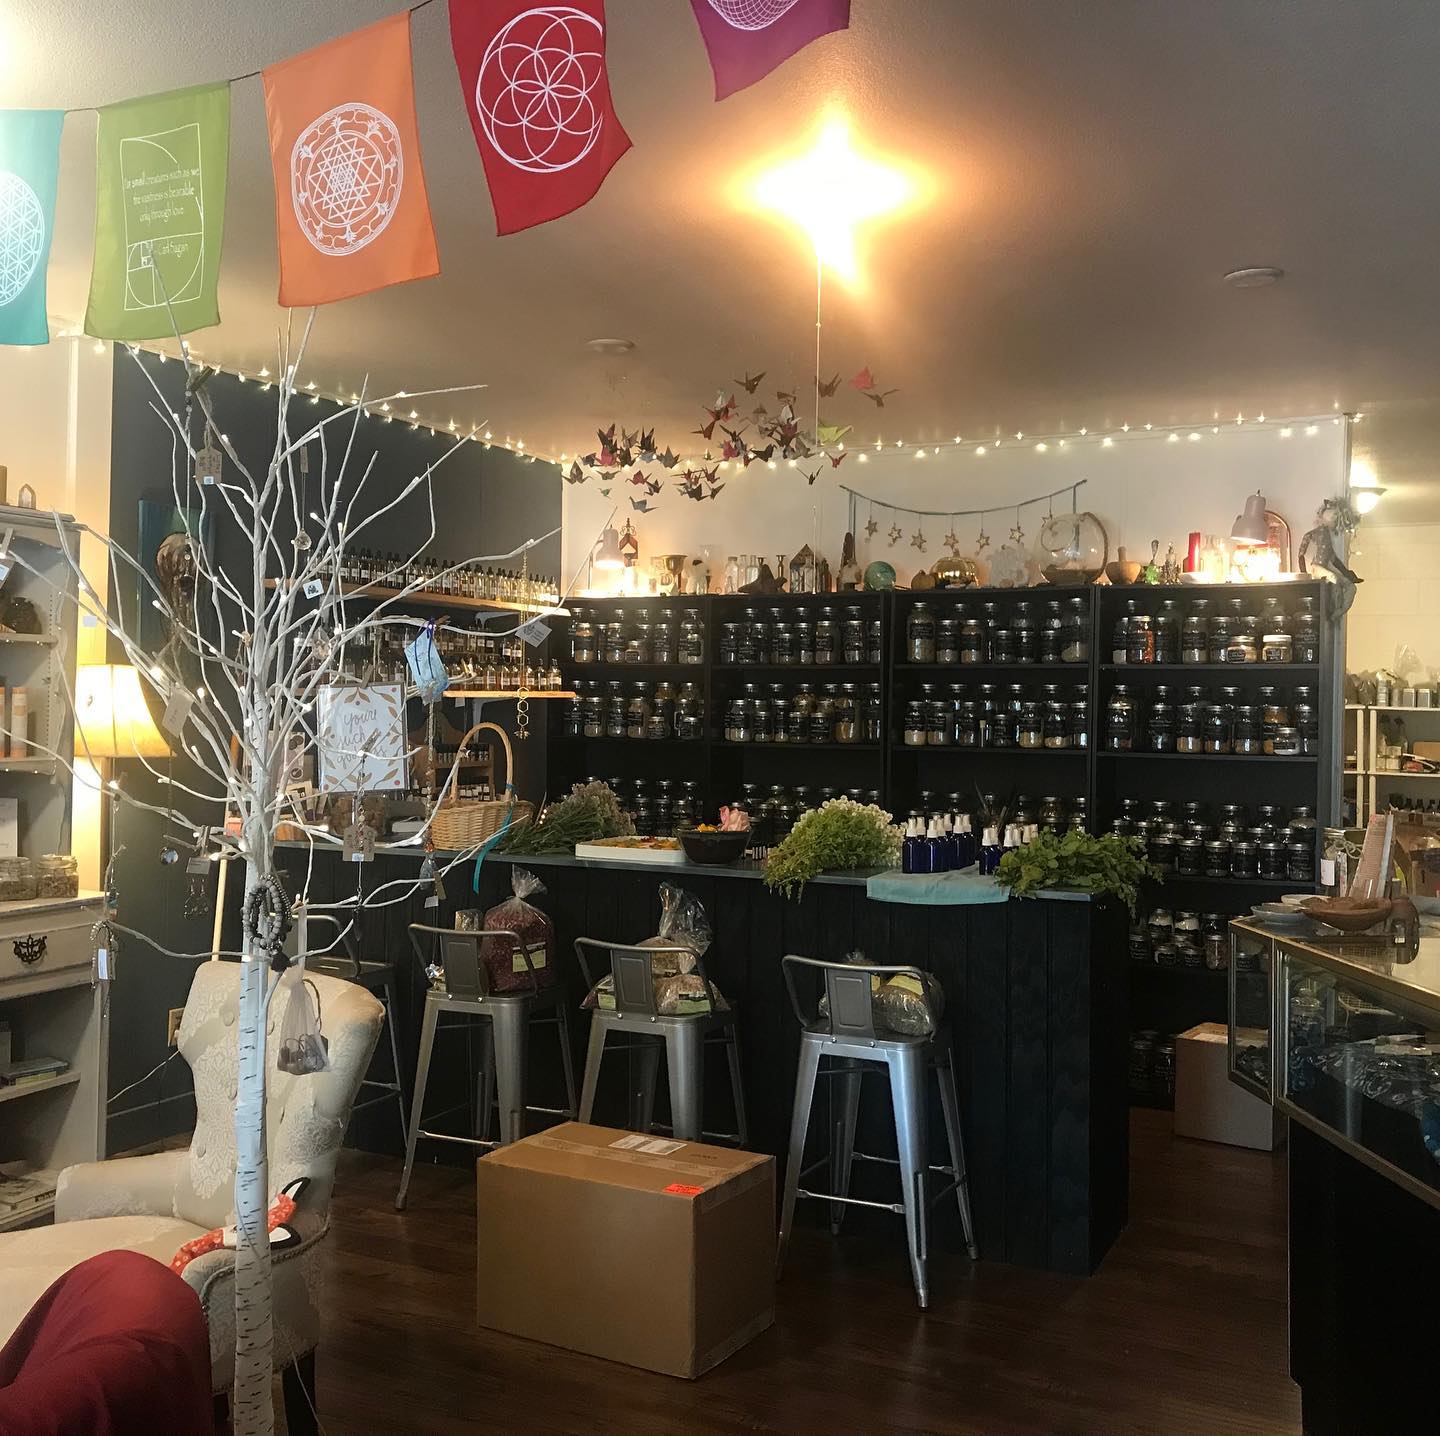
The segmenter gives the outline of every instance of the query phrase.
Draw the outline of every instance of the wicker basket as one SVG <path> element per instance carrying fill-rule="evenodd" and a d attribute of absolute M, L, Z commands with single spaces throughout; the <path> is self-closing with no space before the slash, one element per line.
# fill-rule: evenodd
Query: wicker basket
<path fill-rule="evenodd" d="M 457 766 L 463 759 L 467 745 L 482 730 L 489 729 L 498 735 L 505 757 L 506 797 L 482 801 L 462 801 L 456 795 L 456 785 L 449 788 L 448 793 L 437 805 L 431 827 L 431 834 L 436 848 L 449 851 L 463 851 L 476 847 L 499 833 L 508 818 L 512 827 L 533 816 L 533 804 L 515 799 L 513 785 L 514 769 L 513 754 L 508 734 L 494 722 L 480 722 L 470 729 L 461 740 L 456 757 Z"/>

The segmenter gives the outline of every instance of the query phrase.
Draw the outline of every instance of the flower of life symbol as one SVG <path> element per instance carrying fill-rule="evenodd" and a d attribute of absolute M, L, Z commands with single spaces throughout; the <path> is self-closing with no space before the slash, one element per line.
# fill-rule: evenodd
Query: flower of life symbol
<path fill-rule="evenodd" d="M 523 11 L 494 35 L 480 63 L 475 90 L 476 109 L 488 140 L 505 160 L 520 170 L 541 174 L 564 170 L 581 161 L 593 147 L 603 127 L 605 112 L 592 95 L 604 79 L 603 30 L 600 20 L 572 6 L 554 6 Z"/>
<path fill-rule="evenodd" d="M 749 31 L 758 31 L 769 27 L 795 6 L 798 0 L 708 0 L 712 10 L 733 28 Z"/>
<path fill-rule="evenodd" d="M 24 291 L 36 271 L 44 245 L 45 221 L 42 207 L 33 190 L 20 176 L 8 171 L 0 171 L 0 307 L 10 304 Z"/>
<path fill-rule="evenodd" d="M 313 121 L 296 140 L 291 156 L 292 200 L 299 227 L 313 246 L 323 254 L 341 256 L 358 251 L 380 236 L 394 215 L 403 184 L 403 150 L 398 129 L 388 116 L 367 104 L 353 102 L 334 107 Z"/>

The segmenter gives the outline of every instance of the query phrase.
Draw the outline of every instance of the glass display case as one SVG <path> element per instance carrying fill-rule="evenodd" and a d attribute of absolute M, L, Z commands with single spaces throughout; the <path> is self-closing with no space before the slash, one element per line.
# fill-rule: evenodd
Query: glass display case
<path fill-rule="evenodd" d="M 1423 942 L 1421 956 L 1409 963 L 1396 961 L 1389 942 L 1355 940 L 1326 945 L 1279 942 L 1275 956 L 1277 1047 L 1283 1058 L 1276 1066 L 1279 1109 L 1430 1204 L 1440 1208 L 1440 937 Z"/>
<path fill-rule="evenodd" d="M 1239 1086 L 1268 1102 L 1272 1100 L 1272 1050 L 1273 972 L 1277 937 L 1255 922 L 1237 919 L 1230 924 L 1228 1035 L 1229 1077 Z"/>

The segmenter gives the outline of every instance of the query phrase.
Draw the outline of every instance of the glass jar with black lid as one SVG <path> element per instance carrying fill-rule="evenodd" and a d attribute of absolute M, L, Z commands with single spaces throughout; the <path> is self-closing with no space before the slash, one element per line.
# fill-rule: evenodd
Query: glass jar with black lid
<path fill-rule="evenodd" d="M 770 743 L 774 738 L 773 716 L 767 695 L 760 690 L 757 685 L 745 685 L 745 695 L 750 707 L 752 734 L 751 742 Z"/>
<path fill-rule="evenodd" d="M 930 746 L 951 746 L 954 735 L 954 711 L 950 698 L 931 695 L 925 701 L 926 743 Z"/>
<path fill-rule="evenodd" d="M 1224 755 L 1231 753 L 1231 709 L 1224 701 L 1212 701 L 1206 707 L 1204 713 L 1204 752 L 1208 755 Z"/>
<path fill-rule="evenodd" d="M 571 627 L 570 640 L 570 655 L 573 663 L 594 663 L 597 659 L 597 638 L 596 627 L 586 610 L 577 610 L 575 620 Z"/>
<path fill-rule="evenodd" d="M 1208 662 L 1212 664 L 1222 664 L 1227 661 L 1226 656 L 1232 634 L 1232 615 L 1224 611 L 1218 611 L 1209 618 L 1208 637 Z"/>
<path fill-rule="evenodd" d="M 1168 753 L 1175 751 L 1176 731 L 1176 711 L 1170 696 L 1170 689 L 1165 685 L 1156 685 L 1148 711 L 1147 728 L 1147 745 L 1149 752 Z"/>
<path fill-rule="evenodd" d="M 1077 685 L 1068 706 L 1068 728 L 1069 746 L 1073 748 L 1085 749 L 1089 748 L 1089 718 L 1088 685 Z"/>
<path fill-rule="evenodd" d="M 1024 664 L 1032 664 L 1037 661 L 1039 648 L 1038 627 L 1031 602 L 1027 600 L 1015 603 L 1010 624 L 1014 639 L 1015 661 Z"/>
<path fill-rule="evenodd" d="M 883 644 L 883 631 L 884 625 L 882 619 L 875 617 L 867 621 L 867 660 L 870 664 L 878 665 L 882 662 Z"/>
<path fill-rule="evenodd" d="M 1128 684 L 1116 684 L 1107 705 L 1106 722 L 1106 746 L 1109 751 L 1131 751 L 1135 745 L 1136 725 L 1136 711 L 1134 699 Z"/>
<path fill-rule="evenodd" d="M 912 607 L 906 619 L 906 661 L 912 664 L 930 664 L 936 662 L 936 619 L 925 602 L 917 602 Z"/>
<path fill-rule="evenodd" d="M 1173 599 L 1164 599 L 1160 611 L 1153 620 L 1155 651 L 1154 661 L 1158 664 L 1174 665 L 1180 661 L 1180 636 L 1181 620 L 1177 602 Z"/>
<path fill-rule="evenodd" d="M 1147 854 L 1149 861 L 1166 875 L 1175 872 L 1176 856 L 1176 843 L 1167 827 L 1154 827 L 1147 838 Z"/>
<path fill-rule="evenodd" d="M 1239 837 L 1230 842 L 1230 873 L 1232 877 L 1241 878 L 1259 877 L 1259 852 L 1257 843 L 1249 837 Z"/>
<path fill-rule="evenodd" d="M 1072 598 L 1066 601 L 1060 635 L 1060 662 L 1081 664 L 1088 662 L 1090 652 L 1088 616 L 1084 599 Z"/>
<path fill-rule="evenodd" d="M 771 628 L 769 623 L 758 615 L 755 610 L 746 610 L 746 616 L 749 633 L 749 657 L 743 660 L 765 665 L 771 661 Z M 742 653 L 746 652 L 742 642 Z"/>
<path fill-rule="evenodd" d="M 904 745 L 908 747 L 921 747 L 927 745 L 928 735 L 928 726 L 926 706 L 924 702 L 919 700 L 910 700 L 905 706 L 902 734 Z"/>
<path fill-rule="evenodd" d="M 943 618 L 938 621 L 936 629 L 936 661 L 943 665 L 957 665 L 960 660 L 960 625 L 958 620 L 952 616 Z"/>
<path fill-rule="evenodd" d="M 815 662 L 815 630 L 814 623 L 807 614 L 801 613 L 792 620 L 792 628 L 797 666 L 813 666 Z"/>
<path fill-rule="evenodd" d="M 959 661 L 963 664 L 983 664 L 986 660 L 986 646 L 984 629 L 980 619 L 972 615 L 967 615 L 960 623 L 960 648 Z"/>
<path fill-rule="evenodd" d="M 725 741 L 731 743 L 749 743 L 752 736 L 750 707 L 745 695 L 734 695 L 729 701 L 726 708 L 723 732 Z"/>
<path fill-rule="evenodd" d="M 1044 727 L 1040 704 L 1033 700 L 1026 700 L 1022 705 L 1016 724 L 1016 747 L 1023 749 L 1038 749 L 1044 745 Z"/>
<path fill-rule="evenodd" d="M 809 741 L 810 733 L 809 722 L 815 700 L 811 685 L 807 682 L 800 684 L 791 700 L 787 720 L 787 740 L 792 743 L 805 743 Z"/>
<path fill-rule="evenodd" d="M 1151 616 L 1137 613 L 1129 617 L 1127 628 L 1127 663 L 1133 665 L 1151 664 L 1155 662 L 1155 634 Z"/>
<path fill-rule="evenodd" d="M 1312 597 L 1301 598 L 1293 623 L 1292 642 L 1292 655 L 1294 663 L 1305 664 L 1318 664 L 1320 660 L 1320 626 L 1316 606 L 1316 600 Z"/>
<path fill-rule="evenodd" d="M 772 662 L 778 666 L 793 666 L 798 664 L 798 650 L 794 626 L 788 622 L 780 621 L 773 624 L 772 631 Z"/>
<path fill-rule="evenodd" d="M 1230 861 L 1231 845 L 1228 839 L 1221 837 L 1206 840 L 1204 847 L 1204 872 L 1207 877 L 1222 878 L 1230 875 Z"/>
<path fill-rule="evenodd" d="M 1040 619 L 1038 635 L 1038 659 L 1041 664 L 1052 664 L 1060 661 L 1062 618 L 1059 600 L 1049 600 L 1045 603 Z"/>
<path fill-rule="evenodd" d="M 1292 832 L 1286 845 L 1287 863 L 1287 879 L 1299 883 L 1314 883 L 1316 873 L 1314 835 L 1297 834 Z"/>
<path fill-rule="evenodd" d="M 809 739 L 812 744 L 829 744 L 833 739 L 835 716 L 835 704 L 836 690 L 835 685 L 827 685 L 823 691 L 817 695 L 810 713 L 809 728 Z"/>
<path fill-rule="evenodd" d="M 1042 718 L 1044 747 L 1048 749 L 1068 749 L 1071 745 L 1069 715 L 1064 705 L 1057 701 L 1051 701 L 1044 705 Z"/>
<path fill-rule="evenodd" d="M 981 735 L 978 710 L 978 706 L 973 700 L 965 700 L 959 705 L 956 721 L 956 746 L 968 748 L 977 748 L 981 746 Z"/>
<path fill-rule="evenodd" d="M 814 625 L 814 661 L 817 666 L 833 666 L 839 662 L 841 652 L 839 627 L 836 623 L 833 608 L 826 607 L 821 609 Z"/>
<path fill-rule="evenodd" d="M 1197 701 L 1187 700 L 1177 705 L 1175 725 L 1175 752 L 1193 754 L 1203 752 L 1204 736 L 1204 704 Z"/>
<path fill-rule="evenodd" d="M 842 684 L 834 700 L 834 714 L 833 737 L 837 744 L 853 744 L 860 741 L 860 722 L 856 686 L 850 683 Z"/>
<path fill-rule="evenodd" d="M 747 608 L 742 615 L 742 621 L 738 627 L 737 652 L 737 662 L 744 664 L 752 664 L 762 661 L 758 656 L 756 640 L 756 629 L 759 624 L 761 638 L 765 638 L 765 630 L 755 609 Z"/>
<path fill-rule="evenodd" d="M 647 727 L 647 738 L 653 741 L 667 739 L 673 736 L 676 701 L 674 690 L 669 680 L 663 679 L 655 684 Z"/>
<path fill-rule="evenodd" d="M 860 665 L 866 662 L 868 652 L 865 621 L 862 609 L 857 606 L 845 608 L 842 630 L 842 651 L 843 661 L 848 665 Z"/>
<path fill-rule="evenodd" d="M 631 739 L 647 739 L 651 708 L 648 685 L 642 682 L 633 685 L 631 696 L 628 701 L 626 711 L 626 723 L 624 737 Z"/>
<path fill-rule="evenodd" d="M 1016 634 L 1011 627 L 995 627 L 990 630 L 989 637 L 990 661 L 996 664 L 1013 664 L 1018 661 L 1017 654 Z"/>
<path fill-rule="evenodd" d="M 1257 755 L 1263 753 L 1262 728 L 1258 706 L 1251 704 L 1237 704 L 1233 710 L 1233 750 L 1236 754 Z"/>
<path fill-rule="evenodd" d="M 872 683 L 866 688 L 861 707 L 861 730 L 863 742 L 880 744 L 883 734 L 883 707 L 880 684 Z"/>
<path fill-rule="evenodd" d="M 719 660 L 722 665 L 730 666 L 738 664 L 740 660 L 740 640 L 739 636 L 741 625 L 736 622 L 727 622 L 721 625 L 719 648 Z M 686 659 L 686 661 L 703 661 Z"/>
<path fill-rule="evenodd" d="M 700 740 L 704 735 L 703 722 L 702 698 L 699 688 L 694 683 L 684 683 L 676 699 L 675 724 L 676 738 L 688 741 Z"/>
<path fill-rule="evenodd" d="M 1176 871 L 1178 875 L 1188 877 L 1201 877 L 1204 867 L 1204 848 L 1200 839 L 1191 837 L 1182 837 L 1176 844 Z"/>
<path fill-rule="evenodd" d="M 1210 605 L 1208 600 L 1201 599 L 1192 602 L 1182 622 L 1180 643 L 1181 647 L 1180 661 L 1185 664 L 1204 664 L 1209 661 L 1208 628 Z"/>
<path fill-rule="evenodd" d="M 625 639 L 623 626 L 618 621 L 603 624 L 603 661 L 615 664 L 623 662 L 625 653 Z"/>
<path fill-rule="evenodd" d="M 1258 856 L 1259 874 L 1262 879 L 1277 880 L 1286 878 L 1288 870 L 1287 852 L 1286 845 L 1279 840 L 1271 838 L 1258 844 Z"/>
<path fill-rule="evenodd" d="M 652 625 L 650 635 L 650 661 L 657 664 L 673 664 L 676 660 L 676 633 L 673 623 L 666 618 Z"/>

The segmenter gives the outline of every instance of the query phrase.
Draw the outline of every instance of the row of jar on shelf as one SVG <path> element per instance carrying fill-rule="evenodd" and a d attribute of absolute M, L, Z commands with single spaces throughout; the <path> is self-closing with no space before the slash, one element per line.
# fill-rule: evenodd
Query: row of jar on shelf
<path fill-rule="evenodd" d="M 1130 927 L 1129 950 L 1132 961 L 1164 967 L 1217 971 L 1229 970 L 1230 961 L 1229 914 L 1214 912 L 1205 913 L 1157 907 Z"/>
<path fill-rule="evenodd" d="M 1195 800 L 1178 805 L 1169 799 L 1120 798 L 1109 830 L 1116 835 L 1138 837 L 1145 842 L 1147 856 L 1164 875 L 1192 878 L 1251 878 L 1307 884 L 1315 882 L 1318 829 L 1312 805 L 1258 804 L 1249 809 L 1242 803 L 1220 804 L 1213 819 L 1207 804 Z"/>
<path fill-rule="evenodd" d="M 1178 599 L 1165 599 L 1155 614 L 1139 612 L 1136 600 L 1129 600 L 1112 629 L 1110 659 L 1113 664 L 1239 664 L 1269 662 L 1317 664 L 1320 659 L 1320 622 L 1318 600 L 1308 595 L 1292 601 L 1271 594 L 1256 608 L 1253 597 L 1234 597 L 1221 600 L 1194 599 L 1183 607 Z"/>
<path fill-rule="evenodd" d="M 738 743 L 843 744 L 879 743 L 884 726 L 880 684 L 794 684 L 748 684 L 723 705 L 721 735 L 725 741 Z M 576 682 L 576 697 L 567 702 L 560 720 L 560 732 L 568 738 L 699 741 L 707 735 L 702 687 L 694 682 L 638 681 L 628 686 L 618 679 L 603 684 Z"/>
<path fill-rule="evenodd" d="M 918 696 L 904 700 L 900 740 L 906 748 L 937 747 L 995 750 L 1021 749 L 1086 750 L 1090 744 L 1089 684 L 1058 685 L 976 685 L 973 698 L 964 684 L 920 684 Z"/>
<path fill-rule="evenodd" d="M 1142 698 L 1128 683 L 1117 683 L 1107 701 L 1103 742 L 1107 751 L 1289 757 L 1318 755 L 1320 751 L 1319 707 L 1315 687 L 1297 684 L 1286 693 L 1274 685 L 1261 686 L 1251 695 L 1232 685 L 1215 688 L 1193 685 L 1177 690 L 1158 684 Z"/>
<path fill-rule="evenodd" d="M 436 651 L 446 669 L 452 688 L 468 687 L 490 691 L 558 691 L 565 684 L 558 661 L 533 662 L 520 636 L 492 637 L 476 631 L 437 630 L 433 636 Z M 391 625 L 372 633 L 369 637 L 345 645 L 338 675 L 345 680 L 408 684 L 411 680 L 405 649 L 418 630 L 408 625 Z"/>
<path fill-rule="evenodd" d="M 950 605 L 942 617 L 925 601 L 916 601 L 906 615 L 904 659 L 909 664 L 1085 664 L 1090 657 L 1088 603 L 1078 596 L 1064 601 L 1053 599 L 1041 603 L 1024 600 L 1003 606 L 991 601 L 968 606 Z"/>
<path fill-rule="evenodd" d="M 585 782 L 604 782 L 610 787 L 642 836 L 671 836 L 677 829 L 707 821 L 700 782 L 691 780 L 605 777 L 589 776 Z M 860 803 L 879 803 L 879 790 L 858 787 L 762 785 L 744 782 L 729 799 L 729 805 L 743 808 L 757 826 L 757 840 L 762 846 L 778 842 L 789 832 L 800 815 L 842 795 Z"/>

